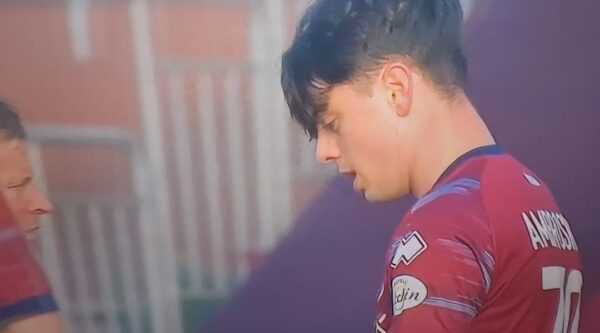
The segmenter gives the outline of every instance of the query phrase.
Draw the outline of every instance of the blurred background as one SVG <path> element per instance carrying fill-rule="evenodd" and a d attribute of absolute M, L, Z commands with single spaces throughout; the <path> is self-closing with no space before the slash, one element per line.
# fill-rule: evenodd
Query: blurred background
<path fill-rule="evenodd" d="M 290 41 L 297 21 L 310 0 L 5 0 L 0 2 L 0 97 L 16 106 L 28 127 L 31 159 L 38 181 L 55 205 L 55 213 L 43 222 L 36 248 L 53 287 L 69 332 L 171 332 L 370 332 L 385 250 L 391 234 L 411 200 L 368 206 L 335 171 L 315 164 L 313 147 L 289 117 L 279 86 L 279 57 Z M 517 1 L 465 0 L 466 38 L 469 51 L 470 95 L 502 145 L 546 179 L 573 225 L 586 264 L 582 332 L 600 332 L 591 314 L 600 307 L 598 262 L 599 246 L 594 246 L 600 230 L 594 209 L 600 204 L 596 190 L 600 185 L 600 116 L 596 104 L 600 96 L 600 24 L 596 17 L 600 4 L 592 0 L 573 3 L 556 0 Z"/>

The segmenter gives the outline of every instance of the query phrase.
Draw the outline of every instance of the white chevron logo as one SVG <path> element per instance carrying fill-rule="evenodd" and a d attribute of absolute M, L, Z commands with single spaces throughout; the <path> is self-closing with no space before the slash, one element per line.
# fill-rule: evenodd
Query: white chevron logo
<path fill-rule="evenodd" d="M 412 262 L 422 253 L 427 249 L 427 245 L 423 238 L 418 231 L 413 231 L 406 235 L 399 240 L 394 243 L 395 248 L 395 252 L 391 262 L 391 267 L 396 268 L 400 262 L 407 266 Z"/>

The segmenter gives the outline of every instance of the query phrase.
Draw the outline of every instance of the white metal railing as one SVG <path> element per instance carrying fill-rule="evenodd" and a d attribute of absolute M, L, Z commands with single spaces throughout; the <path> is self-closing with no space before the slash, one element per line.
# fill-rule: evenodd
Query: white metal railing
<path fill-rule="evenodd" d="M 292 210 L 293 182 L 300 178 L 326 178 L 332 173 L 316 166 L 313 145 L 307 144 L 301 131 L 293 131 L 291 120 L 284 104 L 279 83 L 278 60 L 285 46 L 284 26 L 289 23 L 284 18 L 287 10 L 280 0 L 260 0 L 249 6 L 249 28 L 250 54 L 247 60 L 236 61 L 171 58 L 157 58 L 158 77 L 165 77 L 168 99 L 165 122 L 171 124 L 171 128 L 153 127 L 155 131 L 171 131 L 172 137 L 162 134 L 164 144 L 174 157 L 173 161 L 164 167 L 164 174 L 176 174 L 176 182 L 167 186 L 168 196 L 179 198 L 176 203 L 184 236 L 183 256 L 187 261 L 201 264 L 189 272 L 189 285 L 182 290 L 184 298 L 202 295 L 226 296 L 233 285 L 243 282 L 251 268 L 250 255 L 267 253 L 289 229 L 293 221 Z M 300 15 L 310 1 L 298 0 L 292 8 L 293 15 Z M 204 274 L 203 267 L 209 267 L 208 274 Z"/>
<path fill-rule="evenodd" d="M 243 120 L 242 98 L 248 94 L 243 91 L 242 84 L 248 70 L 242 67 L 212 70 L 204 65 L 200 70 L 190 70 L 189 63 L 183 72 L 180 67 L 166 65 L 170 100 L 169 106 L 173 135 L 172 140 L 166 139 L 166 145 L 172 149 L 174 160 L 169 167 L 174 169 L 178 181 L 168 189 L 179 198 L 178 207 L 182 215 L 181 222 L 185 237 L 184 256 L 191 263 L 197 263 L 201 267 L 210 267 L 210 274 L 206 274 L 198 269 L 190 271 L 189 287 L 183 291 L 187 296 L 218 295 L 225 296 L 233 285 L 243 280 L 249 272 L 248 253 L 253 250 L 250 240 L 250 193 L 247 180 L 253 176 L 248 174 L 249 161 L 243 156 L 248 140 L 243 134 L 249 130 Z M 184 84 L 186 74 L 193 79 L 192 98 L 186 98 Z M 205 247 L 210 255 L 209 262 L 202 262 L 200 244 L 210 244 Z M 208 233 L 203 235 L 199 229 L 204 225 Z M 218 147 L 227 147 L 223 153 Z M 206 208 L 199 212 L 198 206 Z M 229 258 L 226 253 L 234 253 Z M 228 236 L 233 241 L 227 242 Z M 202 178 L 201 182 L 194 181 Z"/>
<path fill-rule="evenodd" d="M 178 333 L 182 332 L 180 300 L 173 234 L 173 230 L 171 221 L 172 212 L 167 181 L 167 164 L 165 156 L 165 143 L 162 126 L 163 120 L 163 113 L 160 108 L 158 90 L 156 83 L 155 60 L 152 38 L 151 21 L 147 0 L 131 0 L 129 7 L 129 18 L 133 47 L 134 61 L 138 92 L 143 147 L 147 155 L 148 163 L 145 169 L 148 174 L 147 179 L 152 186 L 153 194 L 152 211 L 154 215 L 142 217 L 156 222 L 145 230 L 145 240 L 152 240 L 153 246 L 150 253 L 144 256 L 147 261 L 147 266 L 155 269 L 146 277 L 150 286 L 149 290 L 153 325 L 160 332 L 171 332 Z M 146 183 L 138 183 L 142 186 Z"/>

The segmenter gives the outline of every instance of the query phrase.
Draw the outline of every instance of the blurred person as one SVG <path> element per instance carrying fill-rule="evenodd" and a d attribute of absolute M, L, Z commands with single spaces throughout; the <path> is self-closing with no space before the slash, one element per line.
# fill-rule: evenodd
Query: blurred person
<path fill-rule="evenodd" d="M 33 240 L 36 232 L 39 228 L 39 217 L 48 214 L 52 211 L 52 206 L 49 201 L 33 182 L 33 174 L 27 152 L 26 133 L 18 115 L 10 105 L 0 100 L 0 190 L 13 214 L 17 223 L 28 239 Z"/>
<path fill-rule="evenodd" d="M 579 249 L 568 222 L 545 183 L 534 173 L 498 146 L 494 138 L 465 93 L 467 66 L 462 44 L 462 10 L 458 0 L 317 0 L 307 11 L 299 23 L 292 46 L 284 53 L 282 61 L 282 88 L 292 116 L 317 143 L 316 152 L 319 162 L 336 164 L 341 173 L 353 178 L 353 188 L 371 202 L 391 201 L 411 194 L 419 199 L 406 214 L 394 234 L 387 258 L 383 283 L 378 298 L 378 309 L 375 325 L 377 332 L 550 332 L 577 331 L 583 279 Z"/>
<path fill-rule="evenodd" d="M 58 308 L 47 280 L 40 266 L 31 253 L 24 236 L 33 240 L 35 230 L 39 229 L 38 217 L 51 212 L 52 208 L 51 204 L 32 182 L 32 170 L 28 159 L 25 138 L 25 131 L 15 110 L 7 103 L 0 101 L 0 193 L 0 262 L 0 328 L 0 332 L 21 333 L 48 332 L 63 332 L 62 324 L 58 313 Z"/>

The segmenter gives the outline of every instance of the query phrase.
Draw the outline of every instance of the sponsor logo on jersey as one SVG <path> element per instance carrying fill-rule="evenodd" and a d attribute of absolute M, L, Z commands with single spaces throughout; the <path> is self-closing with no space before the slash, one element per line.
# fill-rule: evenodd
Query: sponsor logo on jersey
<path fill-rule="evenodd" d="M 418 231 L 412 231 L 395 242 L 392 247 L 394 254 L 391 261 L 391 267 L 396 268 L 400 262 L 407 266 L 411 263 L 421 254 L 427 249 L 427 245 L 425 241 Z"/>
<path fill-rule="evenodd" d="M 395 277 L 392 281 L 392 293 L 393 315 L 396 316 L 400 315 L 406 310 L 417 307 L 424 302 L 427 296 L 427 287 L 422 281 L 417 278 L 410 275 L 402 275 Z"/>
<path fill-rule="evenodd" d="M 578 251 L 578 247 L 568 222 L 562 214 L 543 210 L 522 212 L 522 218 L 529 235 L 533 249 L 536 250 L 552 247 L 558 248 L 563 250 Z"/>

